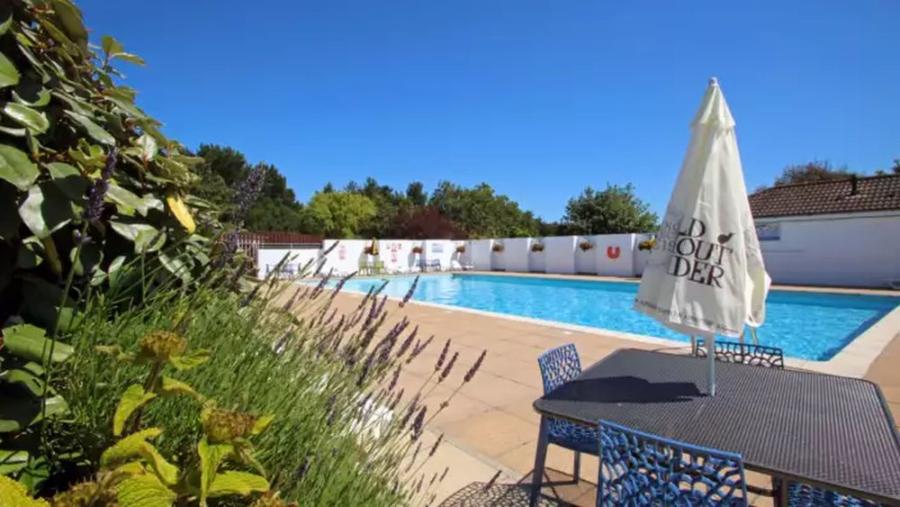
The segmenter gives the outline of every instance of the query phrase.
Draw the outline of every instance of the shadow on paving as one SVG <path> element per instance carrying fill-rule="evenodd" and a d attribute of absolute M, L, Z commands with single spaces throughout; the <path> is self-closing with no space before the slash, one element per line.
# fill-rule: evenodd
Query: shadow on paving
<path fill-rule="evenodd" d="M 510 484 L 498 483 L 473 482 L 462 488 L 440 503 L 440 507 L 515 507 L 528 506 L 531 486 L 530 482 L 531 474 L 529 473 L 518 482 Z M 585 505 L 593 505 L 593 498 L 584 500 L 585 493 L 593 490 L 596 486 L 586 481 L 574 482 L 570 476 L 554 470 L 548 470 L 551 476 L 545 476 L 539 505 L 543 507 L 575 507 Z"/>

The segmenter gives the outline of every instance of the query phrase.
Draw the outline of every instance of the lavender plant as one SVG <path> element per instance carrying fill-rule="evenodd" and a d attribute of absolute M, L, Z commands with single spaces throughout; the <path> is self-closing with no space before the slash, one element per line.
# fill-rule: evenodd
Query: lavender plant
<path fill-rule="evenodd" d="M 434 340 L 419 337 L 419 329 L 408 320 L 391 314 L 400 305 L 390 304 L 377 288 L 356 304 L 336 295 L 339 279 L 315 284 L 293 285 L 272 279 L 262 283 L 251 300 L 221 289 L 220 283 L 204 283 L 188 301 L 172 287 L 151 292 L 142 304 L 111 319 L 105 302 L 93 301 L 75 335 L 75 354 L 67 367 L 64 393 L 69 399 L 80 442 L 79 453 L 90 460 L 92 470 L 102 466 L 103 453 L 117 438 L 109 428 L 109 415 L 117 412 L 116 394 L 130 390 L 134 400 L 155 391 L 153 402 L 121 419 L 123 432 L 146 427 L 164 427 L 164 435 L 155 442 L 160 454 L 186 460 L 185 449 L 197 448 L 197 400 L 189 396 L 170 397 L 143 386 L 163 384 L 148 381 L 146 367 L 128 362 L 111 362 L 94 351 L 99 343 L 114 351 L 140 349 L 141 340 L 153 330 L 182 328 L 189 350 L 209 350 L 209 360 L 201 367 L 179 372 L 178 380 L 217 402 L 220 408 L 240 413 L 271 414 L 275 417 L 268 429 L 255 437 L 253 458 L 281 499 L 308 505 L 394 505 L 427 503 L 440 477 L 425 476 L 422 466 L 435 456 L 442 437 L 433 444 L 422 443 L 431 421 L 448 407 L 461 386 L 472 380 L 484 359 L 484 354 L 471 366 L 448 397 L 437 399 L 435 385 L 449 383 L 461 359 L 448 340 L 424 382 L 413 382 L 402 372 L 416 361 L 435 361 L 422 354 Z"/>

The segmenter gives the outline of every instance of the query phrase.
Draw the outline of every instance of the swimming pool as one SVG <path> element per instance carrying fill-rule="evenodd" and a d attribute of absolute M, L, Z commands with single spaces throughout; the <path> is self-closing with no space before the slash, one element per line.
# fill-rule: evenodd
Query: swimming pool
<path fill-rule="evenodd" d="M 684 341 L 689 341 L 689 337 L 670 330 L 631 308 L 639 285 L 634 283 L 514 276 L 471 274 L 421 276 L 414 295 L 414 300 L 558 322 Z M 900 297 L 772 290 L 768 296 L 766 322 L 758 331 L 760 343 L 782 348 L 787 356 L 823 361 L 830 359 L 861 333 L 900 304 Z M 346 283 L 345 290 L 364 292 L 389 280 L 383 294 L 400 298 L 406 295 L 414 279 L 412 276 L 352 279 Z"/>

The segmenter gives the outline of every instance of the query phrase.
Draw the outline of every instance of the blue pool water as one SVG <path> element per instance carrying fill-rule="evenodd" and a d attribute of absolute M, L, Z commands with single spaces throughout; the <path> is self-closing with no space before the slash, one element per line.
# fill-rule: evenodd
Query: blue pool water
<path fill-rule="evenodd" d="M 631 308 L 639 285 L 634 283 L 572 280 L 527 277 L 463 274 L 427 276 L 421 277 L 414 295 L 415 300 L 638 334 L 689 342 L 689 337 L 672 331 Z M 781 347 L 787 356 L 816 360 L 830 359 L 857 336 L 899 304 L 900 297 L 801 292 L 774 290 L 768 295 L 766 323 L 757 331 L 761 344 Z M 412 276 L 391 277 L 383 293 L 398 298 L 406 294 L 414 280 Z M 365 292 L 384 283 L 382 278 L 363 278 L 347 281 L 345 290 Z"/>

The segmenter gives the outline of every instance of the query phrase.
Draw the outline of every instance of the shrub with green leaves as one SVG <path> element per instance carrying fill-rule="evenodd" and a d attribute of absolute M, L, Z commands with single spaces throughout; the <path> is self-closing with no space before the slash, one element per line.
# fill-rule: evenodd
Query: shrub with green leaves
<path fill-rule="evenodd" d="M 144 255 L 149 263 L 161 262 L 168 270 L 182 275 L 206 260 L 207 239 L 198 234 L 196 216 L 207 224 L 212 218 L 204 204 L 186 193 L 195 179 L 191 167 L 200 160 L 187 154 L 179 144 L 163 135 L 157 122 L 135 105 L 135 90 L 121 84 L 121 75 L 114 66 L 117 62 L 144 63 L 112 37 L 103 37 L 99 51 L 90 46 L 80 11 L 70 0 L 10 0 L 0 5 L 0 302 L 0 322 L 17 313 L 32 323 L 48 329 L 54 325 L 66 273 L 73 267 L 76 278 L 93 271 L 94 278 L 74 284 L 75 300 L 89 284 L 102 285 L 109 270 L 122 260 Z M 73 257 L 79 242 L 85 243 L 77 263 Z"/>
<path fill-rule="evenodd" d="M 435 452 L 437 444 L 423 445 L 422 435 L 430 420 L 449 406 L 456 392 L 474 377 L 484 356 L 472 365 L 461 365 L 448 340 L 428 379 L 411 385 L 398 382 L 404 368 L 416 361 L 434 361 L 435 354 L 421 355 L 433 340 L 422 336 L 407 319 L 390 319 L 387 299 L 374 290 L 350 309 L 339 311 L 335 304 L 340 287 L 328 288 L 327 277 L 317 285 L 264 283 L 252 293 L 243 295 L 222 289 L 222 278 L 212 275 L 188 295 L 175 286 L 154 287 L 140 305 L 113 308 L 106 299 L 92 299 L 72 332 L 73 357 L 63 365 L 61 393 L 70 403 L 71 419 L 57 428 L 58 454 L 78 456 L 78 463 L 55 467 L 73 483 L 89 479 L 104 466 L 104 453 L 123 435 L 149 428 L 162 428 L 162 434 L 152 440 L 155 449 L 168 461 L 181 463 L 180 470 L 195 470 L 199 465 L 198 438 L 220 441 L 246 436 L 264 415 L 274 416 L 264 431 L 254 437 L 251 458 L 238 447 L 231 463 L 240 471 L 263 475 L 284 501 L 296 501 L 305 506 L 426 504 L 432 498 L 428 488 L 442 480 L 439 474 L 422 474 L 423 465 Z M 452 369 L 469 368 L 447 397 L 435 400 L 438 385 L 450 387 Z M 146 358 L 167 358 L 166 366 L 148 378 Z M 220 424 L 212 424 L 206 400 L 216 400 Z M 184 342 L 167 334 L 174 328 Z"/>

